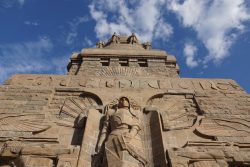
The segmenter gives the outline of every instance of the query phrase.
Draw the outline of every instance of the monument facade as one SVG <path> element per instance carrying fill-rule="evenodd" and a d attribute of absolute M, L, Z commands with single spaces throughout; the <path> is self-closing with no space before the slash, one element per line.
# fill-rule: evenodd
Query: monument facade
<path fill-rule="evenodd" d="M 180 78 L 179 69 L 175 57 L 161 50 L 152 49 L 151 43 L 141 43 L 134 33 L 130 36 L 122 36 L 114 33 L 107 42 L 98 42 L 95 48 L 88 48 L 73 54 L 67 67 L 68 75 L 19 74 L 13 76 L 0 87 L 0 167 L 237 167 L 250 166 L 250 96 L 235 81 L 228 79 L 208 79 Z"/>

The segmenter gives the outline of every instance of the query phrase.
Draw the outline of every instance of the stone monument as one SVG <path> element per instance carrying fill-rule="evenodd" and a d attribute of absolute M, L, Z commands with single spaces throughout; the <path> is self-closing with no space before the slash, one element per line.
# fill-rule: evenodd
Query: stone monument
<path fill-rule="evenodd" d="M 107 42 L 97 42 L 97 48 L 88 48 L 73 54 L 67 67 L 68 75 L 19 74 L 13 76 L 0 87 L 0 167 L 235 167 L 250 166 L 250 96 L 235 81 L 228 79 L 208 79 L 180 78 L 178 65 L 174 56 L 168 54 L 164 51 L 152 49 L 150 42 L 141 43 L 134 33 L 130 36 L 122 36 L 115 33 Z"/>

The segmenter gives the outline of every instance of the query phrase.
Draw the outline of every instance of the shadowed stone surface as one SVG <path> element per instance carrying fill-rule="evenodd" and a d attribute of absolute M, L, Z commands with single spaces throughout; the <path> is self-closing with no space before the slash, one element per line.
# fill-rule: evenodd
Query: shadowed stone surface
<path fill-rule="evenodd" d="M 219 167 L 250 166 L 250 96 L 235 81 L 226 79 L 207 79 L 179 78 L 179 69 L 174 56 L 169 55 L 164 51 L 152 49 L 150 43 L 141 44 L 134 33 L 128 37 L 114 34 L 107 42 L 97 42 L 97 48 L 88 48 L 72 55 L 69 62 L 67 75 L 50 75 L 22 74 L 14 75 L 0 87 L 0 167 L 101 167 Z"/>

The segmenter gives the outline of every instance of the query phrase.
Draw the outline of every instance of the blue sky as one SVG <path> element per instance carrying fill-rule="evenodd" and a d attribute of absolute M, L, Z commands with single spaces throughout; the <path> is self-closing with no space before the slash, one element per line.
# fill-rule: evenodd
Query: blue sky
<path fill-rule="evenodd" d="M 142 42 L 151 41 L 154 48 L 162 49 L 177 57 L 178 63 L 181 68 L 181 77 L 208 78 L 220 78 L 235 79 L 248 93 L 250 90 L 250 0 L 244 0 L 146 0 L 132 0 L 128 1 L 122 0 L 94 0 L 90 1 L 86 0 L 0 0 L 0 81 L 1 83 L 12 75 L 18 73 L 66 74 L 66 66 L 73 51 L 77 52 L 86 47 L 94 47 L 95 43 L 100 40 L 105 40 L 109 38 L 113 32 L 130 35 L 134 31 Z"/>

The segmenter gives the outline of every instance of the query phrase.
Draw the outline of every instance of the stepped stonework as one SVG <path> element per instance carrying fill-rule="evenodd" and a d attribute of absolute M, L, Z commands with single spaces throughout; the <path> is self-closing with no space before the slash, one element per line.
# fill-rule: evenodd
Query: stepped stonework
<path fill-rule="evenodd" d="M 24 74 L 14 75 L 0 87 L 0 167 L 151 167 L 235 167 L 250 166 L 250 96 L 234 80 L 224 79 L 180 78 L 178 65 L 174 56 L 168 54 L 164 51 L 153 49 L 150 43 L 140 43 L 135 34 L 124 36 L 115 34 L 106 42 L 98 42 L 96 48 L 88 48 L 73 54 L 67 67 L 68 71 L 67 75 Z"/>

